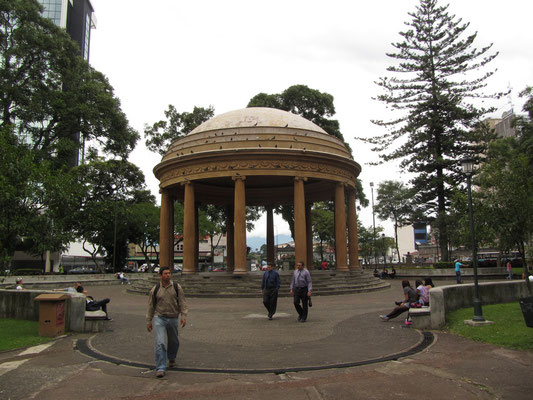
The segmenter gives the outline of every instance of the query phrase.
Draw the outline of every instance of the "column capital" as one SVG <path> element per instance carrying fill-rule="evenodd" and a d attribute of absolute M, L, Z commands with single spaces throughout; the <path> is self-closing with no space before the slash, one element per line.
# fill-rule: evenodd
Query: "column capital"
<path fill-rule="evenodd" d="M 298 181 L 302 180 L 301 181 L 305 182 L 309 179 L 306 177 L 295 176 L 294 179 L 294 181 L 298 182 Z"/>
<path fill-rule="evenodd" d="M 180 183 L 181 186 L 191 185 L 193 182 L 187 179 L 185 181 L 181 182 Z"/>
<path fill-rule="evenodd" d="M 243 181 L 246 180 L 246 176 L 238 175 L 234 176 L 232 176 L 232 180 L 234 181 L 241 180 Z"/>

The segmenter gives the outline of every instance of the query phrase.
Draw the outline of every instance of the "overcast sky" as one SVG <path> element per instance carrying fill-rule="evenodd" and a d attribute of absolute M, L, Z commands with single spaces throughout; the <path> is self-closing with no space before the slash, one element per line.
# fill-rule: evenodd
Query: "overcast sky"
<path fill-rule="evenodd" d="M 380 76 L 387 76 L 386 68 L 393 62 L 385 54 L 394 50 L 390 43 L 401 41 L 400 31 L 406 30 L 404 22 L 411 19 L 406 13 L 415 11 L 416 0 L 339 1 L 287 0 L 254 1 L 220 0 L 92 0 L 98 27 L 92 31 L 90 63 L 108 77 L 132 126 L 142 134 L 144 126 L 164 118 L 163 113 L 171 103 L 180 111 L 192 111 L 194 106 L 214 106 L 216 115 L 243 108 L 254 95 L 261 92 L 279 93 L 293 84 L 303 84 L 334 96 L 338 120 L 345 139 L 352 147 L 355 160 L 362 165 L 361 177 L 367 197 L 371 197 L 369 182 L 377 183 L 387 179 L 408 180 L 394 164 L 372 167 L 366 164 L 378 159 L 368 146 L 354 140 L 355 136 L 373 136 L 383 132 L 371 123 L 369 119 L 387 119 L 388 115 L 382 103 L 371 99 L 380 92 L 374 83 Z M 488 81 L 494 91 L 512 90 L 512 95 L 493 104 L 498 108 L 495 117 L 512 107 L 519 112 L 523 102 L 517 95 L 527 85 L 533 85 L 533 43 L 530 24 L 533 11 L 533 2 L 526 0 L 450 0 L 449 12 L 470 23 L 468 34 L 479 32 L 475 46 L 480 47 L 493 43 L 493 49 L 501 54 L 488 66 L 499 71 Z M 142 138 L 130 159 L 144 171 L 147 184 L 159 201 L 158 183 L 151 170 L 160 160 L 160 155 L 147 151 Z M 372 212 L 370 206 L 359 214 L 364 226 L 372 226 Z M 288 233 L 288 225 L 276 219 L 277 233 Z M 263 219 L 252 234 L 264 236 L 265 228 Z M 388 234 L 392 234 L 391 223 L 377 220 L 375 224 L 385 226 Z"/>

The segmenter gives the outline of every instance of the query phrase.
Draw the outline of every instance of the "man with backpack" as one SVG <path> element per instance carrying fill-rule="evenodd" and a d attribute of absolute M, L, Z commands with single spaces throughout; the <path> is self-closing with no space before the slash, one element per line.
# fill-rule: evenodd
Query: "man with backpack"
<path fill-rule="evenodd" d="M 185 328 L 188 309 L 183 291 L 180 285 L 171 280 L 171 272 L 169 267 L 164 266 L 159 269 L 160 281 L 151 290 L 149 296 L 148 310 L 146 315 L 148 332 L 154 330 L 155 336 L 155 351 L 156 377 L 161 378 L 165 376 L 168 361 L 169 368 L 175 367 L 176 363 L 176 357 L 179 349 L 178 328 L 178 320 L 181 314 L 180 326 Z"/>

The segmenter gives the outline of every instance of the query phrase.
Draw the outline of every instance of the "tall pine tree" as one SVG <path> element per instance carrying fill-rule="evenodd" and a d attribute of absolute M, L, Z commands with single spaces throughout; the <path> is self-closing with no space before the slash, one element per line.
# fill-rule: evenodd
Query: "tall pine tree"
<path fill-rule="evenodd" d="M 405 24 L 410 28 L 401 34 L 403 41 L 392 44 L 397 51 L 386 55 L 398 61 L 387 69 L 393 76 L 380 78 L 377 83 L 384 91 L 376 97 L 399 115 L 393 120 L 376 120 L 372 122 L 387 129 L 387 133 L 368 139 L 360 139 L 374 145 L 373 150 L 379 152 L 382 161 L 401 160 L 400 168 L 416 175 L 411 182 L 416 194 L 415 201 L 427 216 L 435 218 L 442 260 L 449 260 L 448 244 L 449 230 L 445 219 L 452 189 L 465 179 L 460 175 L 460 160 L 465 157 L 475 157 L 483 152 L 488 135 L 487 129 L 479 128 L 482 117 L 495 110 L 490 107 L 479 106 L 481 99 L 495 99 L 501 97 L 503 93 L 485 94 L 482 89 L 486 87 L 486 81 L 495 71 L 480 72 L 498 53 L 490 53 L 491 45 L 478 49 L 474 45 L 477 34 L 465 35 L 469 24 L 448 13 L 448 6 L 440 7 L 437 0 L 421 0 L 414 13 L 408 13 L 413 19 Z"/>

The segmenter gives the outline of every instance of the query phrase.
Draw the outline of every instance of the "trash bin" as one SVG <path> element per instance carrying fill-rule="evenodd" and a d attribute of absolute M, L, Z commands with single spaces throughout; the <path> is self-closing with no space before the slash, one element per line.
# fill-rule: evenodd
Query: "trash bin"
<path fill-rule="evenodd" d="M 65 294 L 42 294 L 35 297 L 34 301 L 39 301 L 39 335 L 42 336 L 52 337 L 60 335 L 65 332 L 66 304 L 66 300 L 70 297 Z"/>
<path fill-rule="evenodd" d="M 526 325 L 533 328 L 533 297 L 527 297 L 519 300 L 519 301 Z"/>

